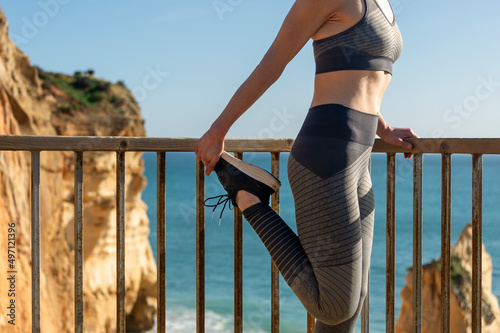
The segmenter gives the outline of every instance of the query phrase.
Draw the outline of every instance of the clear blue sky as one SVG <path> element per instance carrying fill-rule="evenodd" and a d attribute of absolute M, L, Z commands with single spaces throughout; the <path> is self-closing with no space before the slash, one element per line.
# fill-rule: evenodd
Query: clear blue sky
<path fill-rule="evenodd" d="M 200 137 L 225 106 L 234 92 L 256 66 L 273 40 L 294 0 L 202 0 L 136 1 L 59 0 L 19 1 L 9 0 L 0 4 L 9 22 L 11 37 L 35 64 L 47 70 L 68 73 L 93 68 L 98 76 L 111 81 L 123 80 L 139 99 L 149 136 L 186 137 Z M 393 0 L 392 4 L 404 39 L 403 55 L 395 65 L 393 78 L 382 105 L 382 113 L 388 123 L 394 126 L 411 126 L 421 137 L 500 137 L 500 45 L 499 41 L 500 23 L 500 0 L 469 1 L 459 0 L 451 1 Z M 295 137 L 311 101 L 314 70 L 312 47 L 309 42 L 289 65 L 280 79 L 232 128 L 229 137 Z"/>

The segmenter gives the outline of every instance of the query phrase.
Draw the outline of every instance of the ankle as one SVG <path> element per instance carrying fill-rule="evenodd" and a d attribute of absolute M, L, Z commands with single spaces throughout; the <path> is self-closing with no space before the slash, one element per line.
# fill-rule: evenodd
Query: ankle
<path fill-rule="evenodd" d="M 242 211 L 249 207 L 261 202 L 261 200 L 256 196 L 250 193 L 243 190 L 241 190 L 237 192 L 236 199 L 235 199 L 238 206 L 241 211 Z"/>

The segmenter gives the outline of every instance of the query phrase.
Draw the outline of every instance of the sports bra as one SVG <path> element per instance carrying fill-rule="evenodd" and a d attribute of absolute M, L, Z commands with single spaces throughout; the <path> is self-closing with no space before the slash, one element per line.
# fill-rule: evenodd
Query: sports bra
<path fill-rule="evenodd" d="M 313 46 L 316 65 L 316 74 L 335 71 L 346 70 L 365 70 L 384 71 L 392 74 L 392 69 L 393 63 L 397 60 L 401 53 L 403 45 L 402 37 L 394 17 L 393 22 L 389 21 L 375 0 L 364 0 L 365 4 L 365 13 L 362 19 L 353 26 L 344 31 L 334 35 L 314 41 Z"/>

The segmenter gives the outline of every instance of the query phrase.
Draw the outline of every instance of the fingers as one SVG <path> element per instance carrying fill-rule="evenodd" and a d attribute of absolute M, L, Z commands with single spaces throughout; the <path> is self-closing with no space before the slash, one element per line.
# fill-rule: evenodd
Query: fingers
<path fill-rule="evenodd" d="M 205 172 L 208 177 L 213 170 L 214 170 L 215 166 L 217 163 L 220 157 L 219 156 L 215 156 L 208 164 L 205 164 L 206 168 L 206 170 Z"/>
<path fill-rule="evenodd" d="M 208 177 L 215 167 L 215 165 L 217 162 L 219 158 L 218 156 L 214 157 L 211 159 L 207 158 L 205 153 L 204 155 L 203 152 L 199 152 L 196 157 L 197 157 L 197 159 L 202 161 L 203 165 L 204 165 L 206 170 L 205 171 L 205 172 Z"/>
<path fill-rule="evenodd" d="M 407 149 L 411 150 L 413 147 L 413 146 L 410 142 L 403 140 L 406 138 L 400 138 L 399 141 L 399 145 L 404 148 Z"/>
<path fill-rule="evenodd" d="M 410 128 L 404 128 L 403 130 L 402 128 L 402 133 L 401 133 L 404 138 L 419 138 L 419 136 Z"/>
<path fill-rule="evenodd" d="M 401 141 L 401 146 L 406 149 L 410 149 L 409 150 L 413 149 L 413 145 L 409 142 L 404 140 L 404 139 L 409 138 L 419 138 L 419 136 L 410 128 L 405 128 L 404 131 L 404 137 Z M 411 158 L 414 155 L 411 153 L 404 153 L 404 158 L 407 159 Z"/>

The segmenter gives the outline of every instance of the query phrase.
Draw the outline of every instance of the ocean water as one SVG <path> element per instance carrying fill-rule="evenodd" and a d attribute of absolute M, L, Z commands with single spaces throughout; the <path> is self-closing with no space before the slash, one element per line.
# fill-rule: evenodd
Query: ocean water
<path fill-rule="evenodd" d="M 195 157 L 193 153 L 168 153 L 166 159 L 166 226 L 167 332 L 191 333 L 195 331 L 196 288 Z M 206 332 L 233 332 L 233 211 L 226 210 L 219 227 L 219 209 L 211 219 L 211 209 L 206 209 Z M 270 332 L 271 307 L 270 300 L 270 257 L 267 251 L 248 223 L 244 219 L 243 230 L 243 312 L 244 332 Z M 371 170 L 376 203 L 374 242 L 371 260 L 370 303 L 370 328 L 372 332 L 385 332 L 385 312 L 386 158 L 386 154 L 372 154 Z M 396 320 L 399 313 L 400 303 L 399 292 L 403 287 L 407 268 L 412 265 L 412 236 L 413 160 L 406 160 L 398 153 L 396 175 Z M 493 261 L 493 294 L 500 297 L 500 234 L 497 229 L 500 222 L 500 156 L 483 156 L 483 242 Z M 423 262 L 427 263 L 440 256 L 441 180 L 441 155 L 424 155 L 423 180 Z M 467 155 L 454 155 L 452 159 L 452 246 L 456 241 L 459 234 L 471 219 L 472 157 Z M 306 312 L 284 281 L 280 281 L 280 324 L 282 333 L 306 332 Z M 156 153 L 144 153 L 145 173 L 148 183 L 141 197 L 148 206 L 151 230 L 149 239 L 156 258 Z M 290 226 L 295 229 L 293 201 L 286 174 L 286 162 L 289 154 L 281 154 L 281 215 Z M 270 154 L 258 153 L 244 154 L 244 160 L 270 169 Z M 224 193 L 214 173 L 206 181 L 206 197 Z"/>

